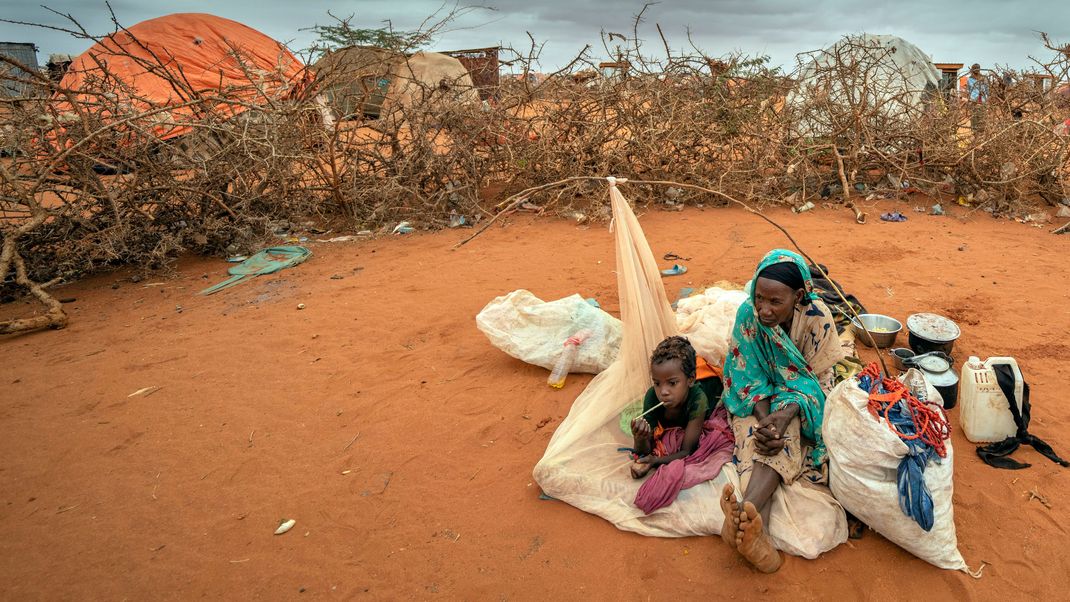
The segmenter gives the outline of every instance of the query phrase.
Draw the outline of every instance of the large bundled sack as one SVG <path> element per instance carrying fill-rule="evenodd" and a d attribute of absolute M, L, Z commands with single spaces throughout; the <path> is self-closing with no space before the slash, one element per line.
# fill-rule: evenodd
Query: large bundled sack
<path fill-rule="evenodd" d="M 725 356 L 731 343 L 731 332 L 738 309 L 747 299 L 747 294 L 741 290 L 730 290 L 712 286 L 702 293 L 680 300 L 677 304 L 676 318 L 680 334 L 687 337 L 699 355 L 714 365 L 723 365 Z"/>
<path fill-rule="evenodd" d="M 632 446 L 632 437 L 621 428 L 622 414 L 635 410 L 635 403 L 650 386 L 649 360 L 652 350 L 664 337 L 680 333 L 653 255 L 635 216 L 616 186 L 610 185 L 616 254 L 616 271 L 623 330 L 619 357 L 603 372 L 597 375 L 573 403 L 571 410 L 554 433 L 543 456 L 534 469 L 534 478 L 547 495 L 609 520 L 618 528 L 648 536 L 677 537 L 719 534 L 724 518 L 718 499 L 723 485 L 730 482 L 739 490 L 740 482 L 734 464 L 726 464 L 716 478 L 681 491 L 674 502 L 647 515 L 633 503 L 643 481 L 630 478 L 630 457 L 619 450 Z M 829 495 L 795 482 L 791 487 L 782 487 L 774 494 L 769 533 L 779 550 L 812 559 L 847 540 L 847 530 L 842 507 Z M 735 314 L 712 326 L 708 349 L 715 349 L 729 335 Z M 728 315 L 724 310 L 710 315 Z"/>
<path fill-rule="evenodd" d="M 950 439 L 946 440 L 946 457 L 931 460 L 924 470 L 924 481 L 932 497 L 933 523 L 931 530 L 926 531 L 901 510 L 897 474 L 900 463 L 909 452 L 909 448 L 892 430 L 884 419 L 877 419 L 868 411 L 869 395 L 859 387 L 858 378 L 851 378 L 838 384 L 827 397 L 823 433 L 828 452 L 830 488 L 843 507 L 886 538 L 918 557 L 940 568 L 970 572 L 958 550 L 952 500 L 954 454 Z M 941 403 L 939 393 L 927 383 L 929 402 Z"/>
<path fill-rule="evenodd" d="M 567 339 L 581 331 L 587 331 L 588 336 L 578 348 L 578 353 L 570 371 L 597 374 L 604 370 L 617 356 L 621 339 L 621 321 L 587 302 L 578 294 L 549 302 L 543 301 L 527 290 L 521 289 L 496 298 L 486 305 L 476 317 L 477 326 L 488 338 L 493 345 L 514 358 L 548 369 L 552 369 Z"/>

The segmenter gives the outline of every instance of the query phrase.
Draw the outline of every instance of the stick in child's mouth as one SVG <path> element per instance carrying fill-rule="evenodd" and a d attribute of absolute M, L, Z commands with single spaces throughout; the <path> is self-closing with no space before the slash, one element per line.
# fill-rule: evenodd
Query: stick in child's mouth
<path fill-rule="evenodd" d="M 658 404 L 643 412 L 643 413 L 636 417 L 636 419 L 641 418 L 653 411 L 664 405 L 664 402 L 659 402 Z"/>

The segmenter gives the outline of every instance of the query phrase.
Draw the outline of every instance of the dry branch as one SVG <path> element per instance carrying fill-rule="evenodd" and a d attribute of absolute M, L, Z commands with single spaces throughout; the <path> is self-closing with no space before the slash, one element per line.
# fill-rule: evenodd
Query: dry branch
<path fill-rule="evenodd" d="M 901 88 L 902 74 L 885 67 L 885 50 L 854 38 L 820 62 L 806 82 L 797 81 L 812 55 L 800 55 L 798 69 L 787 75 L 762 60 L 740 55 L 712 57 L 695 48 L 677 53 L 658 28 L 657 59 L 646 55 L 642 43 L 644 8 L 628 34 L 607 34 L 602 45 L 619 69 L 613 74 L 601 74 L 588 46 L 558 71 L 540 77 L 535 37 L 526 51 L 502 50 L 503 61 L 520 79 L 505 77 L 486 102 L 462 102 L 457 82 L 413 82 L 411 98 L 374 119 L 363 114 L 368 97 L 349 98 L 345 112 L 320 97 L 342 74 L 323 73 L 298 96 L 269 94 L 258 74 L 248 72 L 248 84 L 209 93 L 191 89 L 181 69 L 166 66 L 171 57 L 136 58 L 164 75 L 190 114 L 179 114 L 176 107 L 144 106 L 128 83 L 101 64 L 82 90 L 68 90 L 45 78 L 19 76 L 40 87 L 38 97 L 0 102 L 0 224 L 4 253 L 0 269 L 0 298 L 7 300 L 26 290 L 46 306 L 46 313 L 16 327 L 59 326 L 67 317 L 39 283 L 74 278 L 107 267 L 132 263 L 146 269 L 165 266 L 181 252 L 226 254 L 252 251 L 266 238 L 305 227 L 308 220 L 331 219 L 342 229 L 387 230 L 402 219 L 424 227 L 445 227 L 460 215 L 480 227 L 462 245 L 529 200 L 549 212 L 581 211 L 593 219 L 608 219 L 608 210 L 592 193 L 606 174 L 631 177 L 630 198 L 638 203 L 736 202 L 752 208 L 786 201 L 841 200 L 864 222 L 856 197 L 898 197 L 915 190 L 983 205 L 995 214 L 1010 214 L 1070 197 L 1066 168 L 1068 137 L 1057 132 L 1070 109 L 1055 90 L 1038 90 L 1023 73 L 999 78 L 999 91 L 981 113 L 954 94 L 932 96 L 920 107 Z M 1070 58 L 1045 37 L 1054 59 L 1041 62 L 1044 72 L 1065 78 Z M 189 129 L 185 135 L 163 142 L 158 133 Z M 71 18 L 70 35 L 91 37 Z M 442 22 L 428 23 L 427 37 L 444 27 Z"/>

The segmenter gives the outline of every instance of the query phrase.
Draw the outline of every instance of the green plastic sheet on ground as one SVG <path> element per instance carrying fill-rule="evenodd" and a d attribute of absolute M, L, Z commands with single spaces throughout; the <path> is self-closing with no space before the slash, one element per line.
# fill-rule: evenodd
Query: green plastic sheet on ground
<path fill-rule="evenodd" d="M 262 250 L 240 263 L 229 268 L 230 278 L 205 289 L 199 293 L 203 295 L 209 295 L 238 284 L 246 280 L 256 276 L 273 273 L 283 269 L 297 265 L 305 261 L 312 254 L 310 249 L 300 246 L 278 246 Z"/>

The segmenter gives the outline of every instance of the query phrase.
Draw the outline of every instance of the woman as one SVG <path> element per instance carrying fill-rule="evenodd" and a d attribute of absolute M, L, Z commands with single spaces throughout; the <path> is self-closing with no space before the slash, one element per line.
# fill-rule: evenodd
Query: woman
<path fill-rule="evenodd" d="M 744 493 L 742 503 L 738 502 L 732 484 L 726 485 L 720 501 L 726 516 L 721 536 L 762 572 L 775 572 L 782 560 L 762 526 L 768 525 L 772 494 L 781 483 L 790 484 L 803 475 L 812 483 L 826 483 L 825 450 L 821 434 L 825 395 L 833 386 L 835 364 L 844 357 L 831 312 L 814 292 L 810 272 L 803 258 L 794 252 L 775 248 L 762 259 L 748 288 L 750 296 L 737 312 L 732 341 L 724 366 L 725 386 L 724 402 L 731 416 L 736 442 L 736 465 Z"/>

